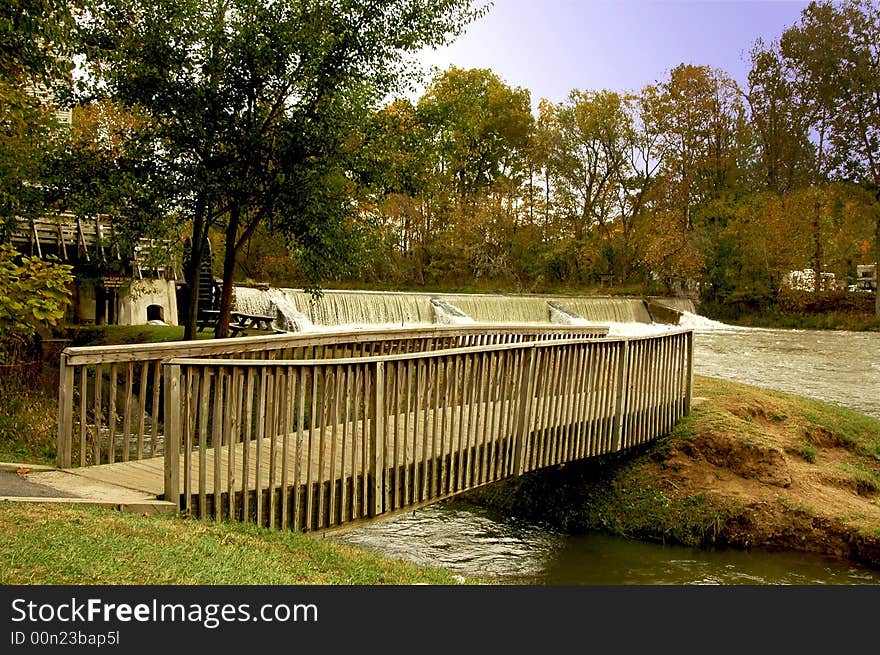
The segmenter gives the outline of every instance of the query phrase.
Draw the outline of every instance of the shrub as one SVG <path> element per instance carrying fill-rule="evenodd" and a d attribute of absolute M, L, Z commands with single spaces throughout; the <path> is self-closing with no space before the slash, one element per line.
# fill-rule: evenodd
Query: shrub
<path fill-rule="evenodd" d="M 1 245 L 0 250 L 0 364 L 15 364 L 26 358 L 33 348 L 36 337 L 40 331 L 56 325 L 64 316 L 71 299 L 70 285 L 72 281 L 71 266 L 55 261 L 23 256 L 8 245 Z"/>

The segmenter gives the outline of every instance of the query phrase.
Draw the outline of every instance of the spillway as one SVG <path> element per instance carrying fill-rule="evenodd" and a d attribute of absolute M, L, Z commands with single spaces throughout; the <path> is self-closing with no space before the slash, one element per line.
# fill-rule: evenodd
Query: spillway
<path fill-rule="evenodd" d="M 235 289 L 235 311 L 274 316 L 276 328 L 288 331 L 307 331 L 332 326 L 398 325 L 403 326 L 438 324 L 493 323 L 580 324 L 587 323 L 641 323 L 649 325 L 653 322 L 645 300 L 637 297 L 471 294 L 435 294 L 418 292 L 324 291 L 318 298 L 299 289 L 281 288 L 255 288 L 239 286 Z M 682 309 L 693 308 L 693 304 L 688 300 L 680 304 Z M 676 308 L 675 299 L 668 305 Z"/>

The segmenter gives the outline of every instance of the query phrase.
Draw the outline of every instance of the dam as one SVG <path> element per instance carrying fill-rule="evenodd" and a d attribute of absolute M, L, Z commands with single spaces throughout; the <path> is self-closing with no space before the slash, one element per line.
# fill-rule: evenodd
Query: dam
<path fill-rule="evenodd" d="M 364 326 L 410 326 L 480 324 L 513 324 L 580 325 L 618 323 L 678 323 L 677 317 L 684 312 L 696 313 L 693 301 L 683 298 L 599 296 L 521 295 L 429 293 L 421 292 L 324 291 L 319 298 L 299 289 L 235 286 L 234 309 L 240 312 L 274 317 L 274 327 L 280 331 L 300 332 L 330 328 Z"/>

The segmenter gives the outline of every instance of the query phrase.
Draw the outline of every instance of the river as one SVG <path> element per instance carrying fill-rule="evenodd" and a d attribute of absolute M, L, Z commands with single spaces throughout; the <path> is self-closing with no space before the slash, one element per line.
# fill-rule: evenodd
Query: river
<path fill-rule="evenodd" d="M 464 576 L 474 576 L 509 584 L 880 584 L 880 572 L 801 553 L 776 553 L 723 550 L 712 551 L 640 542 L 601 534 L 567 535 L 457 502 L 443 503 L 353 529 L 334 538 L 387 556 L 445 568 Z M 695 329 L 695 374 L 725 378 L 823 400 L 880 418 L 880 333 L 735 328 L 689 314 L 682 322 Z M 629 327 L 616 324 L 611 333 L 625 333 Z"/>

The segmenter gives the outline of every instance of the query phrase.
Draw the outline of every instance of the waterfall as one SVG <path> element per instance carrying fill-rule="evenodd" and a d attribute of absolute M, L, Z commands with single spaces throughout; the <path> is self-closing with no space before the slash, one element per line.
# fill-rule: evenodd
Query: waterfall
<path fill-rule="evenodd" d="M 582 297 L 562 300 L 558 304 L 570 313 L 591 321 L 626 323 L 630 322 L 653 323 L 645 304 L 645 300 L 638 298 L 591 297 Z"/>
<path fill-rule="evenodd" d="M 385 293 L 356 291 L 349 292 L 337 291 L 325 291 L 319 299 L 312 299 L 306 294 L 286 289 L 288 296 L 292 295 L 302 311 L 306 311 L 314 323 L 320 325 L 419 325 L 432 324 L 434 320 L 434 311 L 430 302 L 431 296 L 427 294 L 389 292 Z"/>
<path fill-rule="evenodd" d="M 546 299 L 540 296 L 467 295 L 449 294 L 444 294 L 443 299 L 453 304 L 475 320 L 480 323 L 549 323 L 549 316 Z"/>
<path fill-rule="evenodd" d="M 269 315 L 272 310 L 271 299 L 267 290 L 263 290 L 249 287 L 237 286 L 234 289 L 234 310 L 244 313 L 259 315 Z"/>
<path fill-rule="evenodd" d="M 236 310 L 241 312 L 277 316 L 276 325 L 279 329 L 301 331 L 323 327 L 377 325 L 428 325 L 434 323 L 435 317 L 430 294 L 423 294 L 392 292 L 342 291 L 325 291 L 318 299 L 299 289 L 279 288 L 258 289 L 246 287 L 236 287 Z"/>
<path fill-rule="evenodd" d="M 673 309 L 680 312 L 688 312 L 695 315 L 697 312 L 694 303 L 690 298 L 668 297 L 652 297 L 654 296 L 646 298 L 650 301 Z"/>
<path fill-rule="evenodd" d="M 298 310 L 294 304 L 289 301 L 286 295 L 282 290 L 276 289 L 272 290 L 270 289 L 272 301 L 275 311 L 275 318 L 274 325 L 285 331 L 298 332 L 309 331 L 314 329 L 314 324 L 307 316 Z"/>
<path fill-rule="evenodd" d="M 558 302 L 552 301 L 548 301 L 549 312 L 550 316 L 550 322 L 554 324 L 567 325 L 588 325 L 591 323 L 582 317 L 575 315 L 563 307 Z"/>
<path fill-rule="evenodd" d="M 235 288 L 235 310 L 246 313 L 276 316 L 275 328 L 286 331 L 310 331 L 329 327 L 406 326 L 441 324 L 490 323 L 502 324 L 519 323 L 571 325 L 612 324 L 629 325 L 628 330 L 652 326 L 651 316 L 643 299 L 630 297 L 584 297 L 472 294 L 343 291 L 327 290 L 318 298 L 298 289 L 268 287 L 254 288 L 240 286 Z M 679 305 L 678 299 L 651 298 L 653 303 Z M 682 308 L 692 301 L 681 299 Z"/>
<path fill-rule="evenodd" d="M 474 319 L 463 312 L 461 309 L 454 305 L 438 298 L 431 298 L 431 304 L 434 310 L 435 323 L 443 325 L 471 324 L 475 323 Z"/>

